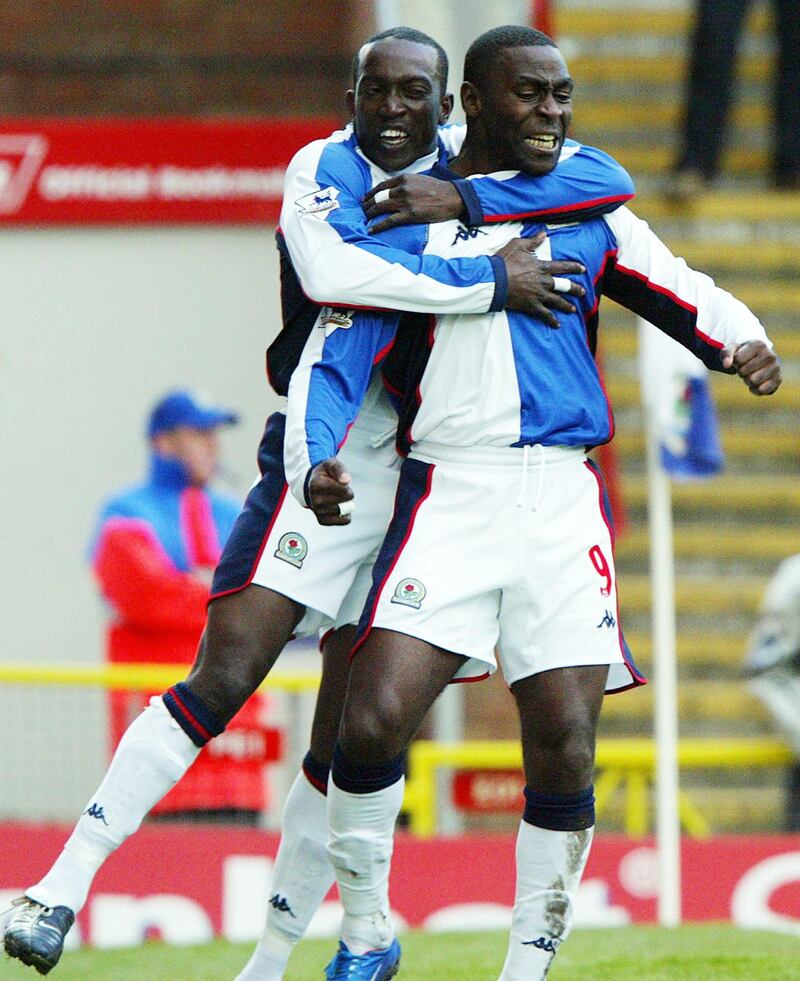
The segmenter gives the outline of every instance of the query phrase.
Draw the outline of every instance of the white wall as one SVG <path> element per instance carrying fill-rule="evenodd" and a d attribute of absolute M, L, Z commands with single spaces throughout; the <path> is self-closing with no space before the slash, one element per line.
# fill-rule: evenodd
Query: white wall
<path fill-rule="evenodd" d="M 181 384 L 199 388 L 242 413 L 243 422 L 223 435 L 223 463 L 231 475 L 228 487 L 243 498 L 256 472 L 255 455 L 265 416 L 278 404 L 264 377 L 264 352 L 279 323 L 277 256 L 272 228 L 173 228 L 21 229 L 0 233 L 0 408 L 3 416 L 0 467 L 3 513 L 0 553 L 0 661 L 100 661 L 102 615 L 84 553 L 101 498 L 142 474 L 148 453 L 142 427 L 150 406 L 164 391 Z M 85 800 L 102 768 L 105 737 L 101 698 L 72 691 L 33 692 L 12 685 L 0 693 L 0 741 L 3 760 L 3 812 L 53 817 L 70 815 Z"/>
<path fill-rule="evenodd" d="M 264 378 L 264 350 L 279 321 L 277 259 L 271 229 L 150 228 L 12 231 L 0 234 L 0 390 L 4 435 L 0 471 L 5 516 L 2 538 L 3 585 L 0 591 L 0 656 L 4 660 L 94 660 L 98 654 L 98 617 L 84 552 L 99 501 L 119 486 L 138 478 L 145 468 L 147 450 L 142 428 L 150 406 L 167 388 L 188 384 L 241 411 L 244 423 L 223 436 L 224 464 L 233 474 L 232 490 L 243 495 L 255 473 L 255 452 L 266 413 L 277 403 Z"/>

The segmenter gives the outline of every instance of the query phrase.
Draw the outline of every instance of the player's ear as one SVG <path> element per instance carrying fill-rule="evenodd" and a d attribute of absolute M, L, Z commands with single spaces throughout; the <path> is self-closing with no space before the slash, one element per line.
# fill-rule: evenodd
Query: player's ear
<path fill-rule="evenodd" d="M 438 121 L 439 125 L 444 125 L 448 121 L 454 106 L 454 98 L 452 94 L 448 93 L 441 97 L 440 104 L 439 118 Z"/>
<path fill-rule="evenodd" d="M 481 107 L 481 100 L 479 91 L 473 83 L 464 80 L 461 87 L 461 102 L 466 117 L 469 118 L 479 115 Z"/>
<path fill-rule="evenodd" d="M 349 88 L 346 92 L 345 97 L 347 112 L 350 119 L 354 118 L 355 112 L 355 91 Z"/>

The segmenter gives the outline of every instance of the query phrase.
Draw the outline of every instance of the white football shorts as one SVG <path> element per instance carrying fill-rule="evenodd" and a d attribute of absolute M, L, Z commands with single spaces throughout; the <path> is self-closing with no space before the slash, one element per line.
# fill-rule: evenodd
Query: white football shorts
<path fill-rule="evenodd" d="M 371 569 L 391 518 L 400 465 L 393 443 L 397 417 L 383 393 L 362 410 L 338 456 L 352 476 L 355 508 L 349 525 L 328 527 L 319 525 L 312 511 L 301 506 L 286 487 L 283 464 L 284 415 L 278 412 L 269 417 L 259 451 L 260 478 L 253 486 L 223 552 L 214 577 L 211 600 L 255 584 L 273 590 L 305 606 L 308 610 L 295 631 L 298 636 L 313 634 L 328 627 L 357 622 L 371 585 Z"/>
<path fill-rule="evenodd" d="M 495 647 L 508 685 L 539 672 L 570 666 L 609 664 L 608 692 L 644 683 L 626 647 L 619 620 L 612 523 L 602 478 L 581 448 L 536 446 L 517 448 L 474 447 L 458 448 L 420 443 L 403 464 L 393 519 L 375 566 L 374 582 L 359 629 L 359 645 L 375 627 L 402 632 L 468 658 L 455 680 L 475 680 L 496 670 Z"/>

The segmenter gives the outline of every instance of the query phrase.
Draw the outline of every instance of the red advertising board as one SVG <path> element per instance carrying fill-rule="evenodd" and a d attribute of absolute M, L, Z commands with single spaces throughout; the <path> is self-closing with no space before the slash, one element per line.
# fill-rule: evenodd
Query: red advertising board
<path fill-rule="evenodd" d="M 315 119 L 232 120 L 228 119 L 32 119 L 6 119 L 0 123 L 0 226 L 25 224 L 142 223 L 274 223 L 278 220 L 285 168 L 293 155 L 302 145 L 331 133 L 340 123 L 335 120 Z"/>
<path fill-rule="evenodd" d="M 106 947 L 132 945 L 153 934 L 175 942 L 201 942 L 219 934 L 235 940 L 255 939 L 263 924 L 278 836 L 253 830 L 145 826 L 111 857 L 100 872 L 71 943 L 87 942 Z M 422 841 L 400 834 L 395 847 L 391 884 L 392 907 L 400 920 L 412 928 L 477 930 L 508 927 L 514 890 L 514 836 L 463 837 Z M 745 927 L 800 932 L 800 837 L 764 836 L 760 837 L 721 837 L 702 841 L 685 839 L 682 844 L 683 915 L 686 921 L 730 921 Z M 576 926 L 616 926 L 656 920 L 657 858 L 652 841 L 601 835 L 596 837 L 576 905 Z M 0 824 L 0 910 L 42 875 L 59 851 L 69 831 L 65 828 L 17 823 Z M 313 926 L 314 935 L 335 934 L 340 910 L 328 902 Z"/>

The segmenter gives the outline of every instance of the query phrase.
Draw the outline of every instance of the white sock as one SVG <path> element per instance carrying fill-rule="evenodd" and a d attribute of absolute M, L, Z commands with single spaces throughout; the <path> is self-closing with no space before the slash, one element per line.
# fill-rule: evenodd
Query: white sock
<path fill-rule="evenodd" d="M 571 929 L 575 897 L 588 856 L 594 828 L 577 831 L 557 831 L 540 828 L 521 821 L 516 848 L 516 891 L 508 953 L 499 981 L 539 981 L 546 976 L 555 953 Z"/>
<path fill-rule="evenodd" d="M 265 928 L 249 962 L 235 981 L 281 981 L 292 950 L 303 934 L 336 878 L 327 854 L 328 825 L 326 796 L 314 788 L 301 770 L 289 791 L 283 812 L 281 840 L 275 863 L 270 899 Z"/>
<path fill-rule="evenodd" d="M 48 907 L 63 905 L 78 913 L 85 903 L 93 878 L 105 859 L 128 837 L 136 831 L 149 811 L 181 778 L 200 751 L 169 714 L 160 697 L 154 697 L 147 708 L 137 717 L 124 733 L 102 782 L 78 821 L 59 858 L 40 882 L 25 891 L 28 897 Z"/>
<path fill-rule="evenodd" d="M 401 777 L 397 782 L 379 791 L 365 794 L 349 793 L 338 788 L 331 778 L 328 785 L 328 816 L 330 831 L 328 854 L 335 871 L 344 912 L 341 938 L 353 953 L 360 955 L 371 949 L 387 948 L 393 940 L 393 929 L 389 917 L 388 883 L 395 822 L 402 804 L 405 780 Z"/>

